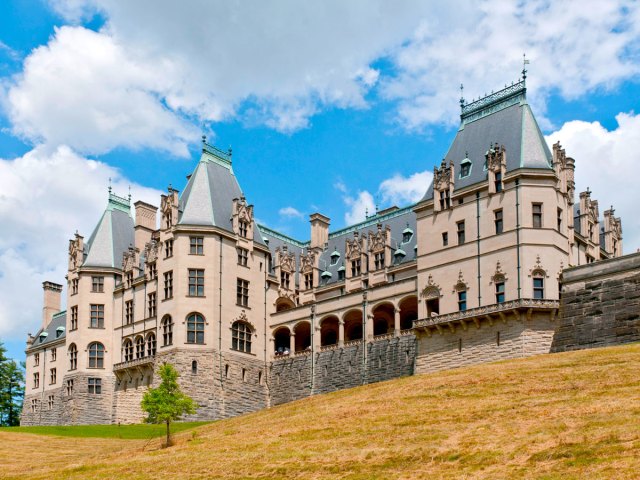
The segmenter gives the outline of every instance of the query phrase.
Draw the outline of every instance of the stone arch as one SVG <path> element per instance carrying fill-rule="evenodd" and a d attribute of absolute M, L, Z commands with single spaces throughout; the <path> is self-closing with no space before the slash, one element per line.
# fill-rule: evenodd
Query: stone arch
<path fill-rule="evenodd" d="M 289 352 L 291 331 L 288 326 L 281 326 L 274 330 L 273 334 L 275 354 L 281 355 Z"/>
<path fill-rule="evenodd" d="M 383 335 L 389 333 L 393 333 L 394 329 L 394 324 L 395 308 L 393 304 L 389 302 L 381 302 L 372 309 L 373 321 L 373 332 L 374 336 Z"/>
<path fill-rule="evenodd" d="M 418 318 L 418 299 L 416 295 L 411 295 L 404 298 L 399 302 L 400 316 L 400 329 L 405 330 L 409 329 L 413 327 L 413 321 Z"/>
<path fill-rule="evenodd" d="M 298 352 L 304 351 L 310 349 L 311 345 L 311 325 L 309 321 L 300 321 L 294 326 L 293 331 L 295 334 L 295 351 Z"/>
<path fill-rule="evenodd" d="M 145 341 L 147 349 L 147 356 L 155 356 L 156 352 L 156 347 L 157 343 L 156 338 L 156 334 L 153 332 L 149 332 L 146 336 Z"/>
<path fill-rule="evenodd" d="M 289 297 L 282 296 L 277 299 L 275 304 L 276 308 L 276 312 L 279 312 L 289 310 L 295 307 L 295 304 L 292 299 L 288 298 Z"/>
<path fill-rule="evenodd" d="M 135 348 L 135 357 L 136 359 L 143 358 L 145 355 L 145 343 L 144 339 L 142 335 L 137 335 L 134 340 Z"/>
<path fill-rule="evenodd" d="M 128 361 L 132 361 L 134 358 L 134 348 L 132 340 L 128 338 L 123 341 L 122 349 L 123 357 L 123 361 L 128 362 Z"/>
<path fill-rule="evenodd" d="M 338 343 L 339 329 L 339 318 L 335 315 L 329 315 L 320 320 L 320 332 L 321 346 L 333 345 Z"/>
<path fill-rule="evenodd" d="M 344 323 L 345 341 L 361 340 L 363 337 L 363 318 L 361 310 L 354 309 L 350 310 L 343 315 Z"/>

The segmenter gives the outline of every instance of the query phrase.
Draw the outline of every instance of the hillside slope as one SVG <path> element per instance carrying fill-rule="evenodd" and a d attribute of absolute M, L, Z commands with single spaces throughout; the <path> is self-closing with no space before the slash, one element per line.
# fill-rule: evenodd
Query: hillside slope
<path fill-rule="evenodd" d="M 181 436 L 177 446 L 165 450 L 133 440 L 75 439 L 0 432 L 0 477 L 13 478 L 228 478 L 312 479 L 515 478 L 594 478 L 636 479 L 640 468 L 640 343 L 628 346 L 543 356 L 412 377 L 319 396 L 248 415 L 211 424 Z"/>

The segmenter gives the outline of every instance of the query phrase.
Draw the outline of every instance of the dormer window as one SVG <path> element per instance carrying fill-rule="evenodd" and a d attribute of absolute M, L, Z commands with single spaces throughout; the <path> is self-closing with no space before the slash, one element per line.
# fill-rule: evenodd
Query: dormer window
<path fill-rule="evenodd" d="M 239 221 L 239 233 L 240 237 L 245 238 L 247 238 L 248 234 L 248 223 L 245 221 Z"/>
<path fill-rule="evenodd" d="M 410 242 L 412 238 L 413 234 L 413 230 L 410 229 L 408 225 L 407 226 L 403 232 L 403 238 L 402 243 L 405 244 Z"/>
<path fill-rule="evenodd" d="M 338 268 L 338 280 L 344 280 L 345 278 L 345 273 L 346 269 L 345 269 L 344 265 Z"/>
<path fill-rule="evenodd" d="M 462 160 L 460 167 L 460 178 L 464 178 L 470 175 L 471 167 L 472 166 L 471 161 L 467 158 L 466 158 Z"/>
<path fill-rule="evenodd" d="M 449 190 L 442 190 L 444 191 L 440 191 L 440 209 L 442 210 L 451 208 L 450 207 L 450 194 Z"/>
<path fill-rule="evenodd" d="M 338 251 L 334 249 L 333 253 L 331 255 L 331 264 L 332 266 L 337 264 L 341 256 L 339 252 Z"/>

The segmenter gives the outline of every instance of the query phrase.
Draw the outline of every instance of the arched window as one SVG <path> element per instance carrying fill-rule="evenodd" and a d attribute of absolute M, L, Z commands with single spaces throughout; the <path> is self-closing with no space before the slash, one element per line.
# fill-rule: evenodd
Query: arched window
<path fill-rule="evenodd" d="M 195 313 L 190 315 L 187 319 L 187 343 L 198 344 L 204 344 L 204 333 L 205 323 L 204 318 L 199 314 Z"/>
<path fill-rule="evenodd" d="M 252 331 L 251 327 L 247 323 L 240 321 L 235 321 L 232 326 L 232 349 L 235 350 L 248 353 L 251 353 L 251 349 Z"/>
<path fill-rule="evenodd" d="M 124 360 L 126 362 L 132 361 L 134 357 L 133 352 L 133 343 L 130 339 L 126 339 L 124 342 L 123 346 Z"/>
<path fill-rule="evenodd" d="M 135 341 L 136 357 L 138 359 L 143 358 L 145 353 L 145 349 L 144 340 L 142 336 L 138 336 Z"/>
<path fill-rule="evenodd" d="M 77 349 L 76 345 L 74 343 L 70 344 L 70 345 L 68 349 L 69 361 L 69 370 L 76 370 L 77 368 Z"/>
<path fill-rule="evenodd" d="M 191 369 L 191 373 L 195 375 L 196 374 L 197 374 L 198 367 L 198 363 L 195 359 L 194 361 L 193 359 Z"/>
<path fill-rule="evenodd" d="M 172 344 L 173 337 L 172 332 L 173 328 L 173 324 L 171 316 L 165 316 L 162 321 L 163 346 L 167 346 Z"/>
<path fill-rule="evenodd" d="M 89 353 L 89 368 L 104 368 L 104 351 L 105 353 L 104 345 L 98 342 L 94 342 L 89 345 L 88 349 Z"/>
<path fill-rule="evenodd" d="M 151 357 L 156 355 L 156 335 L 153 333 L 149 333 L 146 339 L 147 351 L 147 356 Z"/>

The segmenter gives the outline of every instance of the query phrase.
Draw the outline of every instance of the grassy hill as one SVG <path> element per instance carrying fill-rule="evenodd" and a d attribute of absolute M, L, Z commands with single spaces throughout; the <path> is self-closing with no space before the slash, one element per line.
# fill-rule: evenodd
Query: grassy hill
<path fill-rule="evenodd" d="M 160 441 L 86 438 L 79 439 L 0 431 L 0 478 L 125 478 L 130 479 L 157 478 L 382 479 L 448 478 L 630 479 L 637 479 L 640 471 L 640 343 L 628 346 L 543 356 L 412 377 L 319 396 L 248 415 L 203 426 L 177 435 L 178 445 L 166 450 L 159 449 Z"/>

